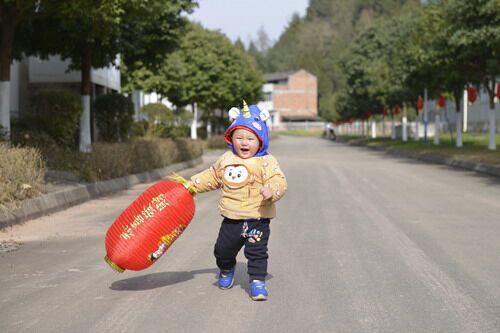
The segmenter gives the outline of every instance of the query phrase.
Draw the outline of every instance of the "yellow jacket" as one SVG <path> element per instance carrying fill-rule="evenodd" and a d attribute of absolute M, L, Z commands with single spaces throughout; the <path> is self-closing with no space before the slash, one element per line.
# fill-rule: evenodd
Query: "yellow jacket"
<path fill-rule="evenodd" d="M 276 216 L 275 202 L 281 198 L 285 193 L 287 189 L 287 184 L 285 176 L 281 170 L 277 161 L 272 155 L 242 159 L 229 150 L 221 156 L 210 168 L 191 177 L 191 185 L 194 185 L 199 193 L 218 189 L 222 189 L 219 204 L 219 212 L 225 217 L 232 219 L 265 218 L 272 218 Z M 264 185 L 269 186 L 273 191 L 273 197 L 265 201 L 259 191 Z"/>

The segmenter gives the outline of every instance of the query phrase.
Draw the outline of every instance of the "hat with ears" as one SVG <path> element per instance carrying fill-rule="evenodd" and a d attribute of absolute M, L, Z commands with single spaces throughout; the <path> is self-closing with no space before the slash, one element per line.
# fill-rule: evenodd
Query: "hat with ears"
<path fill-rule="evenodd" d="M 261 111 L 256 105 L 247 106 L 246 102 L 243 100 L 243 107 L 241 110 L 235 107 L 231 108 L 229 112 L 230 119 L 233 120 L 232 124 L 227 128 L 224 134 L 224 138 L 229 148 L 234 152 L 235 152 L 232 142 L 232 134 L 235 129 L 245 129 L 254 133 L 258 138 L 260 142 L 260 147 L 255 156 L 263 156 L 268 154 L 267 150 L 269 146 L 268 129 L 265 121 L 269 118 L 269 112 L 266 110 Z"/>

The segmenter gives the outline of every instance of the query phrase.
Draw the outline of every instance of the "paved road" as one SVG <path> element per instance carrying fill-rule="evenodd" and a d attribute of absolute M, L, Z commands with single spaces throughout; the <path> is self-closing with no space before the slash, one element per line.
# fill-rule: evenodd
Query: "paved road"
<path fill-rule="evenodd" d="M 288 178 L 289 192 L 278 205 L 278 218 L 273 220 L 270 247 L 269 281 L 270 299 L 266 302 L 254 302 L 246 295 L 248 287 L 244 256 L 238 258 L 236 284 L 231 290 L 221 291 L 215 286 L 216 274 L 212 252 L 220 221 L 216 211 L 217 193 L 197 196 L 197 216 L 183 235 L 159 262 L 145 271 L 116 273 L 103 262 L 105 230 L 116 217 L 146 186 L 142 185 L 116 195 L 92 201 L 51 216 L 35 220 L 0 235 L 4 239 L 12 238 L 22 243 L 18 250 L 0 255 L 0 332 L 343 332 L 500 332 L 500 181 L 446 167 L 390 157 L 382 153 L 335 143 L 317 138 L 282 137 L 272 142 L 272 148 Z"/>

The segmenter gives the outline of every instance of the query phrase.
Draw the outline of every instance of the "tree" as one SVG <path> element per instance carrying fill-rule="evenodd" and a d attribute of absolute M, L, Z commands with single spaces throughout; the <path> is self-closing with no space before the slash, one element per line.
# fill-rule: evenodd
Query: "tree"
<path fill-rule="evenodd" d="M 340 63 L 346 82 L 347 96 L 352 100 L 350 105 L 356 107 L 341 118 L 363 117 L 369 113 L 381 113 L 384 105 L 401 105 L 409 102 L 415 98 L 413 91 L 407 87 L 405 80 L 408 74 L 408 56 L 406 52 L 409 42 L 408 37 L 411 17 L 407 16 L 382 20 L 357 36 L 342 57 Z"/>
<path fill-rule="evenodd" d="M 122 61 L 132 68 L 138 60 L 147 66 L 153 66 L 167 53 L 172 51 L 176 47 L 178 37 L 187 19 L 180 14 L 191 11 L 195 3 L 191 0 L 175 0 L 166 2 L 159 0 L 150 1 L 144 0 L 97 0 L 63 1 L 52 0 L 48 2 L 47 11 L 52 14 L 48 19 L 39 21 L 39 26 L 32 31 L 36 34 L 42 34 L 41 38 L 35 38 L 39 42 L 33 46 L 42 54 L 60 54 L 62 58 L 71 60 L 71 68 L 81 70 L 82 76 L 81 92 L 84 108 L 80 124 L 80 150 L 87 152 L 90 148 L 90 94 L 91 84 L 90 77 L 91 69 L 104 67 L 116 62 L 119 53 Z M 68 43 L 61 43 L 61 37 L 72 42 Z"/>
<path fill-rule="evenodd" d="M 369 27 L 379 18 L 389 16 L 396 16 L 415 8 L 420 5 L 418 0 L 368 0 L 311 0 L 305 18 L 295 15 L 278 41 L 268 52 L 265 71 L 278 71 L 303 68 L 316 75 L 318 79 L 319 109 L 320 115 L 327 119 L 333 115 L 340 114 L 339 110 L 332 109 L 337 103 L 332 101 L 338 100 L 335 95 L 345 88 L 347 89 L 342 72 L 338 64 L 341 55 L 351 42 L 355 35 L 362 32 Z"/>
<path fill-rule="evenodd" d="M 162 78 L 162 82 L 157 89 L 178 107 L 190 105 L 194 108 L 195 104 L 208 113 L 212 113 L 216 110 L 226 110 L 232 106 L 241 104 L 241 100 L 245 99 L 249 102 L 257 102 L 260 98 L 260 94 L 263 81 L 261 74 L 257 69 L 252 59 L 237 47 L 233 45 L 229 39 L 221 33 L 204 29 L 199 24 L 191 24 L 189 31 L 183 38 L 180 49 L 171 54 L 165 61 L 158 74 Z"/>
<path fill-rule="evenodd" d="M 490 114 L 490 128 L 488 149 L 496 151 L 496 128 L 494 99 L 495 95 L 495 84 L 500 73 L 500 1 L 494 0 L 450 0 L 442 2 L 442 13 L 446 13 L 444 20 L 447 28 L 449 48 L 455 51 L 455 61 L 459 73 L 467 72 L 468 82 L 481 83 L 488 93 Z"/>
<path fill-rule="evenodd" d="M 20 0 L 14 1 L 4 0 L 0 0 L 0 129 L 3 129 L 5 137 L 9 135 L 10 129 L 10 67 L 13 60 L 20 57 L 18 32 L 19 34 L 19 27 L 25 24 L 37 14 L 37 9 L 46 1 L 36 0 Z"/>

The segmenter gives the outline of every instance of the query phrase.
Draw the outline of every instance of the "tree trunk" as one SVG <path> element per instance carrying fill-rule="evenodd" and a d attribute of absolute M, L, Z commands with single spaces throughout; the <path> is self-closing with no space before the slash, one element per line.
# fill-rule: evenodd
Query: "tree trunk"
<path fill-rule="evenodd" d="M 6 9 L 2 8 L 2 12 L 0 16 L 1 22 L 0 56 L 0 135 L 8 138 L 10 134 L 10 67 L 12 59 L 12 50 L 15 32 L 17 23 L 14 18 L 8 17 L 8 13 L 4 13 Z"/>
<path fill-rule="evenodd" d="M 463 146 L 462 135 L 462 116 L 460 104 L 462 94 L 462 90 L 459 90 L 454 92 L 455 105 L 456 117 L 456 147 L 460 148 Z M 464 100 L 464 104 L 468 101 Z"/>
<path fill-rule="evenodd" d="M 495 109 L 495 105 L 494 101 L 495 95 L 495 83 L 496 83 L 495 79 L 485 81 L 485 86 L 487 90 L 489 99 L 489 137 L 488 150 L 496 150 L 496 128 Z"/>
<path fill-rule="evenodd" d="M 197 107 L 196 103 L 192 103 L 193 117 L 192 123 L 191 126 L 191 139 L 196 140 L 197 138 L 197 119 L 198 115 L 197 111 Z"/>
<path fill-rule="evenodd" d="M 79 147 L 82 152 L 91 152 L 91 137 L 90 106 L 91 79 L 92 59 L 92 47 L 90 44 L 86 44 L 83 48 L 82 53 L 82 58 L 81 75 L 82 79 L 81 86 L 81 93 L 82 97 L 83 111 L 80 120 Z"/>
<path fill-rule="evenodd" d="M 408 141 L 408 137 L 407 118 L 407 107 L 406 103 L 404 105 L 403 103 L 403 108 L 402 127 L 402 140 L 403 142 L 407 142 Z"/>

